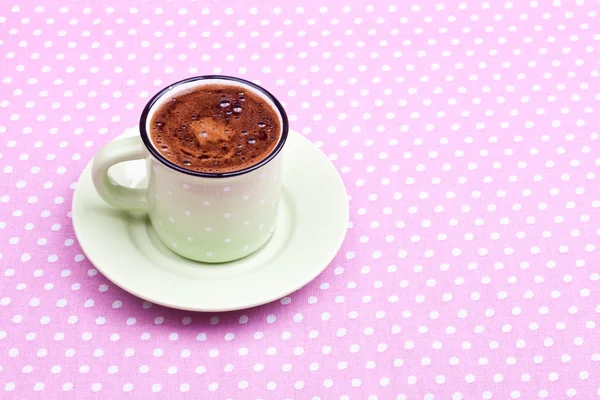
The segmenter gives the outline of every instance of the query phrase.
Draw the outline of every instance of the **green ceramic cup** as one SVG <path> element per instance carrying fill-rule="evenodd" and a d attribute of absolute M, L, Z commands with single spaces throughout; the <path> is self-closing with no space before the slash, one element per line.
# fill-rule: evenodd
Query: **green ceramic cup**
<path fill-rule="evenodd" d="M 254 83 L 234 77 L 212 75 L 193 77 L 173 84 L 163 89 L 150 100 L 142 112 L 139 127 L 140 135 L 111 142 L 104 146 L 94 158 L 92 169 L 93 182 L 98 193 L 108 204 L 124 210 L 147 213 L 158 236 L 165 245 L 174 252 L 184 257 L 199 261 L 211 263 L 227 262 L 247 256 L 265 244 L 275 230 L 282 183 L 282 150 L 288 134 L 288 120 L 282 105 L 272 94 Z M 180 92 L 199 87 L 206 84 L 232 85 L 257 94 L 274 109 L 280 119 L 281 132 L 279 141 L 274 149 L 264 160 L 252 166 L 238 171 L 219 174 L 198 172 L 184 169 L 164 158 L 154 146 L 149 137 L 149 125 L 153 114 L 164 101 Z M 108 173 L 110 167 L 121 162 L 141 159 L 146 161 L 148 182 L 147 188 L 135 189 L 124 187 L 111 179 Z"/>

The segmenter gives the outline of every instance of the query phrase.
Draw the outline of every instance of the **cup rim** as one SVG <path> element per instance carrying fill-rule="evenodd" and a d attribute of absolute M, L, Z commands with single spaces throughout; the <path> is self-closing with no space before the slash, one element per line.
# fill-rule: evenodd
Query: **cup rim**
<path fill-rule="evenodd" d="M 178 81 L 162 89 L 151 98 L 143 109 L 140 119 L 139 126 L 140 135 L 143 142 L 150 154 L 164 165 L 178 172 L 193 176 L 209 178 L 221 178 L 232 177 L 242 175 L 258 169 L 267 164 L 277 156 L 285 144 L 288 135 L 289 125 L 287 115 L 282 105 L 275 96 L 261 86 L 247 80 L 231 76 L 221 75 L 203 75 L 188 78 Z M 201 80 L 224 80 L 236 82 L 249 86 L 265 95 L 275 106 L 280 115 L 282 127 L 280 139 L 274 149 L 263 159 L 259 162 L 243 169 L 227 172 L 203 172 L 186 169 L 174 163 L 163 156 L 153 145 L 146 127 L 146 123 L 152 107 L 160 98 L 180 85 Z"/>

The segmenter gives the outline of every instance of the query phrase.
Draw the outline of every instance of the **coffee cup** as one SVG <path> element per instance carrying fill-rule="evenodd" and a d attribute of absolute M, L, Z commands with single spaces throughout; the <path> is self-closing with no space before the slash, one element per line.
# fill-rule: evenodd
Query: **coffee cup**
<path fill-rule="evenodd" d="M 147 104 L 142 112 L 139 124 L 139 136 L 116 140 L 105 145 L 93 159 L 92 176 L 95 188 L 102 199 L 110 205 L 126 211 L 147 213 L 156 234 L 169 249 L 185 258 L 208 263 L 221 263 L 245 257 L 265 245 L 275 230 L 282 185 L 282 152 L 288 133 L 288 120 L 281 103 L 268 91 L 250 81 L 228 76 L 213 75 L 194 77 L 177 82 L 159 91 Z M 223 147 L 223 153 L 194 154 L 198 161 L 197 165 L 188 165 L 190 161 L 179 158 L 179 151 L 185 151 L 180 142 L 176 149 L 166 150 L 156 142 L 160 136 L 152 136 L 154 117 L 172 102 L 194 93 L 207 97 L 206 91 L 215 96 L 215 111 L 221 109 L 222 113 L 209 115 L 207 109 L 213 106 L 208 103 L 199 103 L 199 113 L 208 116 L 213 127 L 237 126 L 251 120 L 243 112 L 230 111 L 228 107 L 237 107 L 239 98 L 227 98 L 233 92 L 242 93 L 249 108 L 250 100 L 275 119 L 268 140 L 274 140 L 253 153 L 231 152 L 231 144 L 241 142 L 244 150 L 263 136 L 261 132 L 255 132 L 257 139 L 242 137 L 240 132 L 223 133 L 219 131 L 211 145 Z M 145 160 L 148 187 L 140 188 L 124 187 L 110 177 L 109 169 L 116 164 L 134 160 Z M 195 135 L 211 138 L 210 128 L 208 132 L 190 132 L 185 138 L 193 146 L 199 147 Z M 218 96 L 222 96 L 230 104 L 223 106 Z M 186 124 L 185 115 L 180 122 L 175 119 L 171 122 Z M 184 140 L 183 134 L 169 140 Z M 229 122 L 229 118 L 236 118 L 236 122 Z M 241 159 L 234 159 L 238 153 Z"/>

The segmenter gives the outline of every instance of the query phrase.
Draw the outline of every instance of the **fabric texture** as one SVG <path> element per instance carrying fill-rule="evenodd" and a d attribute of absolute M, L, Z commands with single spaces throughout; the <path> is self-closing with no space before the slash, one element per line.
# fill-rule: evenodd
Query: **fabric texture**
<path fill-rule="evenodd" d="M 592 399 L 600 393 L 598 322 L 598 241 L 600 213 L 597 180 L 599 141 L 599 7 L 597 1 L 344 1 L 144 2 L 140 1 L 24 2 L 4 0 L 0 10 L 0 399 L 113 398 L 284 399 Z M 331 265 L 308 286 L 274 303 L 238 312 L 207 314 L 173 310 L 145 302 L 113 285 L 86 259 L 75 238 L 70 218 L 71 200 L 80 172 L 102 145 L 138 122 L 140 111 L 151 96 L 166 85 L 191 75 L 230 74 L 260 83 L 284 103 L 293 129 L 305 135 L 331 159 L 345 182 L 350 197 L 351 221 L 346 241 Z"/>

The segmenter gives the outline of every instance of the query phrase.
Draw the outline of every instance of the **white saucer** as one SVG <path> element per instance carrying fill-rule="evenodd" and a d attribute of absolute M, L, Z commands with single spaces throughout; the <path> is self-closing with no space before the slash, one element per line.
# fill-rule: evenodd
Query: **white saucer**
<path fill-rule="evenodd" d="M 206 264 L 189 260 L 179 256 L 167 249 L 158 238 L 145 214 L 130 214 L 111 207 L 102 201 L 93 187 L 89 163 L 82 173 L 74 193 L 72 216 L 76 236 L 88 259 L 111 281 L 128 292 L 154 303 L 174 308 L 197 311 L 229 311 L 261 305 L 282 297 L 304 286 L 323 271 L 336 255 L 345 237 L 349 214 L 347 195 L 342 181 L 335 168 L 324 154 L 300 134 L 290 131 L 284 150 L 284 185 L 276 230 L 269 242 L 255 253 L 243 259 L 223 264 Z M 145 186 L 145 166 L 143 160 L 119 164 L 111 169 L 111 174 L 119 183 L 132 187 Z M 131 128 L 121 136 L 138 135 L 137 130 Z"/>

